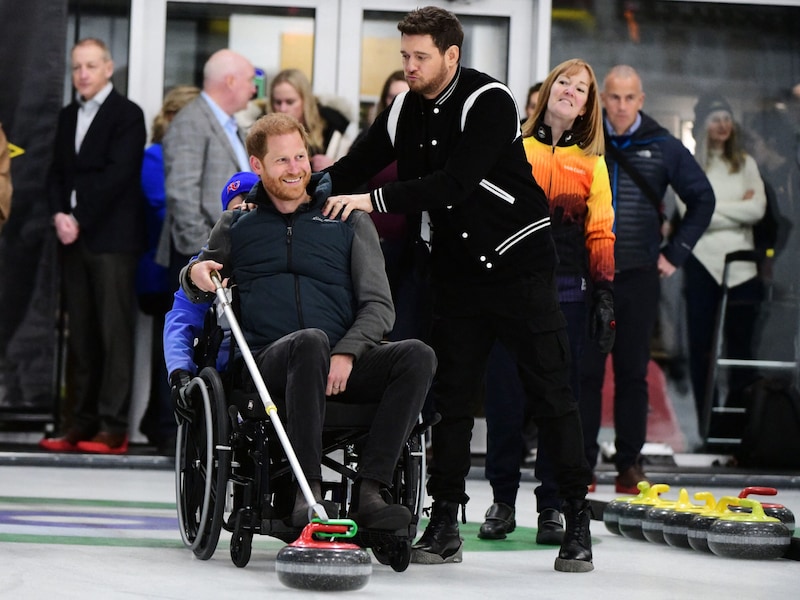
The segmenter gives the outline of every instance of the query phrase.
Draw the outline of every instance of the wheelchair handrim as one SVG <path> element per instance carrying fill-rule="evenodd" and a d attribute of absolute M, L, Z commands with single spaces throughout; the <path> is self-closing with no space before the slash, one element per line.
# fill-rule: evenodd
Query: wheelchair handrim
<path fill-rule="evenodd" d="M 200 527 L 194 540 L 189 540 L 186 530 L 186 523 L 181 499 L 182 457 L 181 449 L 177 447 L 175 463 L 177 509 L 180 533 L 184 545 L 193 551 L 201 544 L 209 509 L 212 483 L 210 475 L 213 471 L 214 451 L 213 427 L 210 398 L 204 382 L 201 378 L 195 377 L 186 387 L 195 386 L 199 387 L 203 398 L 206 429 L 206 454 L 207 460 L 204 486 L 203 507 L 199 521 Z M 184 431 L 184 422 L 178 425 L 177 438 L 179 442 L 183 439 Z"/>

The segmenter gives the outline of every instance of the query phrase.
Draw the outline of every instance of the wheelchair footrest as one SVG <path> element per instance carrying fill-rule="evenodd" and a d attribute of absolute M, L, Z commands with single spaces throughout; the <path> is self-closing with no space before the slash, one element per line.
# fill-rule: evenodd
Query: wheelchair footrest
<path fill-rule="evenodd" d="M 295 541 L 301 534 L 303 528 L 299 528 L 286 524 L 283 520 L 277 519 L 263 519 L 261 522 L 260 534 L 267 535 L 288 543 Z"/>
<path fill-rule="evenodd" d="M 357 534 L 350 540 L 354 543 L 364 548 L 370 548 L 376 546 L 382 546 L 410 540 L 413 541 L 416 535 L 416 526 L 410 525 L 408 529 L 402 529 L 394 531 L 371 529 L 358 529 Z"/>

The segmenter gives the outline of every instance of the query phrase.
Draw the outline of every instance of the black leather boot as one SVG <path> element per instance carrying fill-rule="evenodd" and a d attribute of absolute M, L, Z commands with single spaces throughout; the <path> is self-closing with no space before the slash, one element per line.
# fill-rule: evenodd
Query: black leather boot
<path fill-rule="evenodd" d="M 591 510 L 589 503 L 584 499 L 566 500 L 563 505 L 563 511 L 566 522 L 566 528 L 560 550 L 555 562 L 555 570 L 563 572 L 587 572 L 593 570 L 590 530 Z"/>
<path fill-rule="evenodd" d="M 495 502 L 488 510 L 485 516 L 485 520 L 479 530 L 478 537 L 481 539 L 505 539 L 507 534 L 513 532 L 516 526 L 514 507 L 504 503 Z"/>
<path fill-rule="evenodd" d="M 425 531 L 417 543 L 412 546 L 411 563 L 430 564 L 455 563 L 462 562 L 462 552 L 463 540 L 460 536 L 457 515 L 459 504 L 455 502 L 440 500 L 434 500 L 429 523 Z"/>
<path fill-rule="evenodd" d="M 546 508 L 541 511 L 538 518 L 538 526 L 536 538 L 536 543 L 543 545 L 555 545 L 560 546 L 564 538 L 564 528 L 562 515 L 555 508 Z"/>

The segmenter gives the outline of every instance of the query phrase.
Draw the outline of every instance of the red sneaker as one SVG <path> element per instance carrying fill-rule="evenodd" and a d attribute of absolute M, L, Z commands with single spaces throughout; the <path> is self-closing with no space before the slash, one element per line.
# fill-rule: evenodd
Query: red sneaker
<path fill-rule="evenodd" d="M 38 446 L 44 450 L 54 452 L 72 452 L 76 451 L 76 444 L 71 442 L 65 435 L 65 437 L 55 438 L 44 438 L 38 442 Z"/>
<path fill-rule="evenodd" d="M 43 438 L 38 445 L 44 450 L 54 452 L 72 452 L 77 450 L 76 446 L 84 437 L 81 432 L 75 429 L 70 429 L 62 437 L 54 438 Z"/>
<path fill-rule="evenodd" d="M 115 434 L 101 431 L 90 440 L 77 442 L 76 450 L 83 452 L 99 454 L 123 454 L 127 452 L 128 448 L 128 436 L 125 434 Z"/>

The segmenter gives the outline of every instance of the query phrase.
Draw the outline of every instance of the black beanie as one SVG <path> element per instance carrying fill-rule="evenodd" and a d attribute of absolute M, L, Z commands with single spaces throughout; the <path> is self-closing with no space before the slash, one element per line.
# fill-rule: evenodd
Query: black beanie
<path fill-rule="evenodd" d="M 708 116 L 715 111 L 727 111 L 732 117 L 733 113 L 730 105 L 725 99 L 718 95 L 704 95 L 699 98 L 694 108 L 695 118 L 692 130 L 696 133 L 702 129 Z"/>

